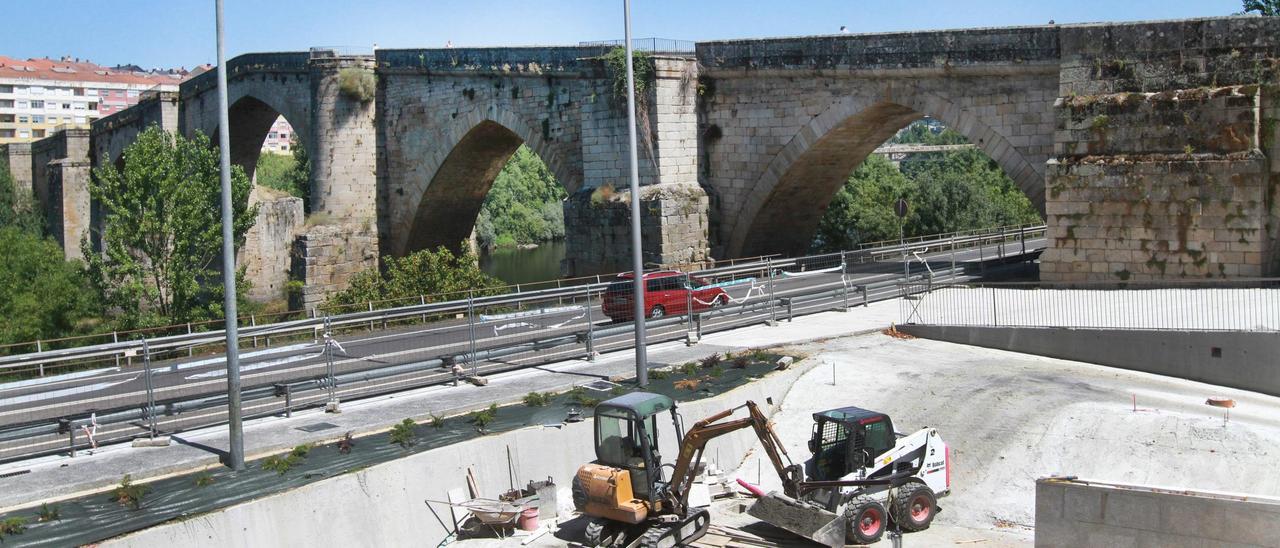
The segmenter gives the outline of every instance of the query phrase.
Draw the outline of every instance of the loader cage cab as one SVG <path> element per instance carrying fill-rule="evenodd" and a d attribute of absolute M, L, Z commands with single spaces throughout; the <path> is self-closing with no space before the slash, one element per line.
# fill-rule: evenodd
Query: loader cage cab
<path fill-rule="evenodd" d="M 807 465 L 806 475 L 812 480 L 822 481 L 837 480 L 856 470 L 862 469 L 872 464 L 877 457 L 895 446 L 895 435 L 889 415 L 855 407 L 848 407 L 815 413 L 813 431 L 808 446 L 812 456 Z"/>
<path fill-rule="evenodd" d="M 675 418 L 675 407 L 672 398 L 656 394 L 634 392 L 598 404 L 595 411 L 595 442 L 597 463 L 628 470 L 632 481 L 632 487 L 635 497 L 652 502 L 656 496 L 655 484 L 662 481 L 661 472 L 661 458 L 658 448 L 657 415 L 663 411 L 670 410 Z"/>

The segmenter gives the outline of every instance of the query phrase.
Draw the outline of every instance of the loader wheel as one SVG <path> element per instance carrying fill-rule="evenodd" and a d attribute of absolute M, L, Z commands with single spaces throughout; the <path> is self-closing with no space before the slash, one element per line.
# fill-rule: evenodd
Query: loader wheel
<path fill-rule="evenodd" d="M 925 530 L 929 527 L 937 512 L 936 496 L 928 486 L 915 483 L 910 483 L 899 488 L 897 496 L 892 501 L 892 515 L 895 522 L 902 530 L 913 532 Z"/>
<path fill-rule="evenodd" d="M 885 507 L 879 502 L 873 499 L 860 497 L 850 503 L 852 508 L 849 517 L 846 537 L 849 544 L 871 544 L 880 540 L 885 531 L 887 524 L 887 513 Z"/>

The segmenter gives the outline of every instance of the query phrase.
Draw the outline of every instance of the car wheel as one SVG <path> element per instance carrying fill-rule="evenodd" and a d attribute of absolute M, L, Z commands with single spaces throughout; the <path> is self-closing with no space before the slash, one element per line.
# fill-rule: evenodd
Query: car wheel
<path fill-rule="evenodd" d="M 728 296 L 724 294 L 719 294 L 712 302 L 712 308 L 723 306 L 728 304 Z"/>
<path fill-rule="evenodd" d="M 648 317 L 651 319 L 657 319 L 661 318 L 665 316 L 665 312 L 664 308 L 660 305 L 656 305 L 651 309 Z"/>

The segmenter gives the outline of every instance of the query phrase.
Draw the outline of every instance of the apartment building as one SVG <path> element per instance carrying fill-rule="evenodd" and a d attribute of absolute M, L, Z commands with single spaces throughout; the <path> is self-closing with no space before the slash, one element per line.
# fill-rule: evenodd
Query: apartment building
<path fill-rule="evenodd" d="M 293 137 L 293 129 L 286 119 L 282 115 L 276 119 L 264 140 L 261 151 L 265 153 L 286 154 L 291 154 L 291 144 Z"/>
<path fill-rule="evenodd" d="M 123 67 L 103 67 L 85 60 L 66 57 L 54 60 L 45 58 L 21 60 L 0 55 L 0 144 L 35 141 L 43 138 L 60 128 L 87 127 L 93 120 L 112 114 L 138 102 L 143 93 L 150 91 L 177 91 L 180 82 L 196 74 L 201 70 L 145 71 L 133 66 Z"/>

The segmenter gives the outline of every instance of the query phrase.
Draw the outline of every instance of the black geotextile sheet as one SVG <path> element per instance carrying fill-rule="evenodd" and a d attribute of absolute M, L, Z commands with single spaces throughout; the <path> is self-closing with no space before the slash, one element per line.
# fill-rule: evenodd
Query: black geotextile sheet
<path fill-rule="evenodd" d="M 316 446 L 283 474 L 262 468 L 263 460 L 246 463 L 246 470 L 237 473 L 225 468 L 180 475 L 146 483 L 151 488 L 135 510 L 117 501 L 111 490 L 57 503 L 58 520 L 39 521 L 40 507 L 11 512 L 0 517 L 0 524 L 12 518 L 25 519 L 24 532 L 2 535 L 0 546 L 75 546 L 97 542 L 173 520 L 185 519 L 402 457 L 481 436 L 563 421 L 571 409 L 579 409 L 587 419 L 592 413 L 573 392 L 555 395 L 546 406 L 530 407 L 520 403 L 499 408 L 482 435 L 469 414 L 445 419 L 440 427 L 425 423 L 416 425 L 416 443 L 407 448 L 391 443 L 387 433 L 355 438 L 353 448 L 344 455 L 334 443 Z M 667 374 L 652 374 L 646 391 L 668 395 L 678 401 L 690 401 L 717 395 L 753 380 L 775 368 L 776 354 L 761 355 L 740 369 L 727 359 L 715 367 L 699 367 L 691 374 L 678 368 Z M 604 400 L 634 389 L 634 383 L 625 382 L 611 393 L 587 390 L 581 395 Z M 684 382 L 678 389 L 676 383 L 697 378 L 696 387 Z"/>

